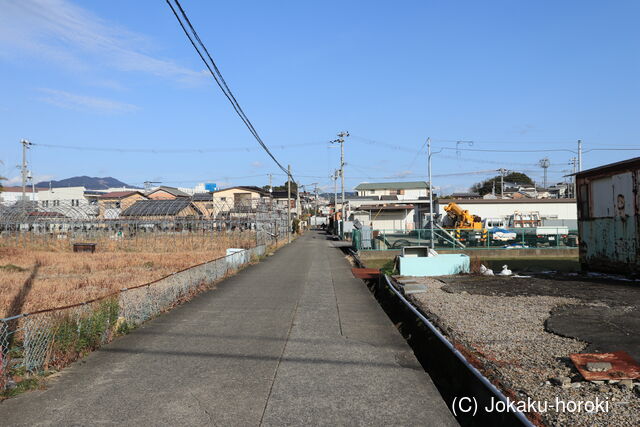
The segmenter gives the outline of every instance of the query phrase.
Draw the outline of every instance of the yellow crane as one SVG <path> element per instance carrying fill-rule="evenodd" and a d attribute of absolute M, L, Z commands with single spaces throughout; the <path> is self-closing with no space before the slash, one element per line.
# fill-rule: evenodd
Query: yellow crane
<path fill-rule="evenodd" d="M 451 218 L 454 223 L 453 227 L 455 228 L 455 238 L 460 242 L 466 242 L 467 244 L 482 245 L 487 241 L 488 234 L 486 229 L 483 225 L 482 220 L 479 216 L 471 214 L 468 210 L 463 209 L 457 204 L 452 202 L 443 208 L 449 218 Z"/>
<path fill-rule="evenodd" d="M 471 214 L 468 210 L 463 210 L 460 206 L 453 202 L 452 202 L 445 206 L 444 209 L 450 218 L 454 220 L 454 228 L 459 229 L 482 229 L 483 227 L 482 220 L 479 216 Z"/>

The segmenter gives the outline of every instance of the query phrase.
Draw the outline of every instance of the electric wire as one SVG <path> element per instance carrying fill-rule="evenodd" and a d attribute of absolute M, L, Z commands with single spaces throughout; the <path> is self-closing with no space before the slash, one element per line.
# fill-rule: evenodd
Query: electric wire
<path fill-rule="evenodd" d="M 259 144 L 280 169 L 288 175 L 286 176 L 291 176 L 290 171 L 280 163 L 266 145 L 245 113 L 234 96 L 213 59 L 186 14 L 178 0 L 173 0 L 194 37 L 202 48 L 211 63 L 209 64 L 196 44 L 176 10 L 169 0 L 165 0 L 174 14 L 185 34 L 218 85 L 232 105 L 235 111 L 240 118 Z"/>
<path fill-rule="evenodd" d="M 239 147 L 217 148 L 192 148 L 170 149 L 134 148 L 108 147 L 94 147 L 66 145 L 39 143 L 32 143 L 32 145 L 46 148 L 65 149 L 69 150 L 107 152 L 113 152 L 124 153 L 128 152 L 135 153 L 166 154 L 193 153 L 205 153 L 228 152 L 248 152 L 261 150 L 261 147 Z M 280 149 L 316 146 L 325 143 L 317 143 L 282 144 L 273 146 L 271 148 Z"/>

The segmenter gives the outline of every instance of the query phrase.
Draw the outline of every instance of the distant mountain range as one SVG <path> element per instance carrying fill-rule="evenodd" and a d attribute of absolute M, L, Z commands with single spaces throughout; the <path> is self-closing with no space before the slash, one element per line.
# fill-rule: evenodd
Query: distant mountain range
<path fill-rule="evenodd" d="M 83 186 L 87 189 L 94 190 L 103 190 L 109 188 L 125 187 L 132 188 L 132 186 L 112 177 L 101 177 L 78 176 L 60 180 L 44 181 L 37 183 L 35 187 L 42 188 L 49 188 L 50 185 L 53 188 Z"/>

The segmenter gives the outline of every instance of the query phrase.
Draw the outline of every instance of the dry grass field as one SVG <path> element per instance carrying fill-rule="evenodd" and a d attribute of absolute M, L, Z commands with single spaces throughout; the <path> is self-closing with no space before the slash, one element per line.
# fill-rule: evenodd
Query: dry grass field
<path fill-rule="evenodd" d="M 110 239 L 95 241 L 97 248 L 95 253 L 73 253 L 71 241 L 64 239 L 44 239 L 17 243 L 13 240 L 0 240 L 0 317 L 77 303 L 105 295 L 122 288 L 143 284 L 184 268 L 223 256 L 229 247 L 244 248 L 255 246 L 255 234 L 248 232 L 238 232 L 202 235 L 168 235 L 116 240 Z"/>

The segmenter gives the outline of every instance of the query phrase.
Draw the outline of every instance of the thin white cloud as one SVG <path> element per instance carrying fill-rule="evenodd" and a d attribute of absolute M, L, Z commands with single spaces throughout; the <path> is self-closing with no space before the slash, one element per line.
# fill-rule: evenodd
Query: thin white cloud
<path fill-rule="evenodd" d="M 396 173 L 390 176 L 392 178 L 404 178 L 413 175 L 413 171 L 409 170 L 403 170 L 403 171 Z"/>
<path fill-rule="evenodd" d="M 261 168 L 265 165 L 262 162 L 258 161 L 253 161 L 255 162 L 251 162 L 251 164 L 250 164 L 252 168 L 257 169 Z"/>
<path fill-rule="evenodd" d="M 2 182 L 2 185 L 8 187 L 21 185 L 22 181 L 21 176 L 15 176 Z M 53 180 L 56 177 L 53 175 L 37 175 L 37 174 L 33 176 L 33 182 L 36 183 Z"/>
<path fill-rule="evenodd" d="M 100 66 L 107 66 L 120 71 L 140 72 L 189 83 L 202 79 L 204 73 L 185 68 L 169 60 L 157 58 L 148 53 L 149 42 L 141 35 L 108 23 L 92 13 L 65 0 L 0 0 L 0 55 L 9 58 L 16 56 L 21 57 L 26 54 L 56 62 L 77 70 L 85 70 Z"/>
<path fill-rule="evenodd" d="M 59 107 L 85 111 L 99 112 L 104 113 L 127 113 L 136 111 L 140 108 L 134 105 L 111 100 L 109 99 L 75 94 L 68 92 L 59 90 L 43 88 L 39 90 L 45 95 L 39 99 Z"/>

